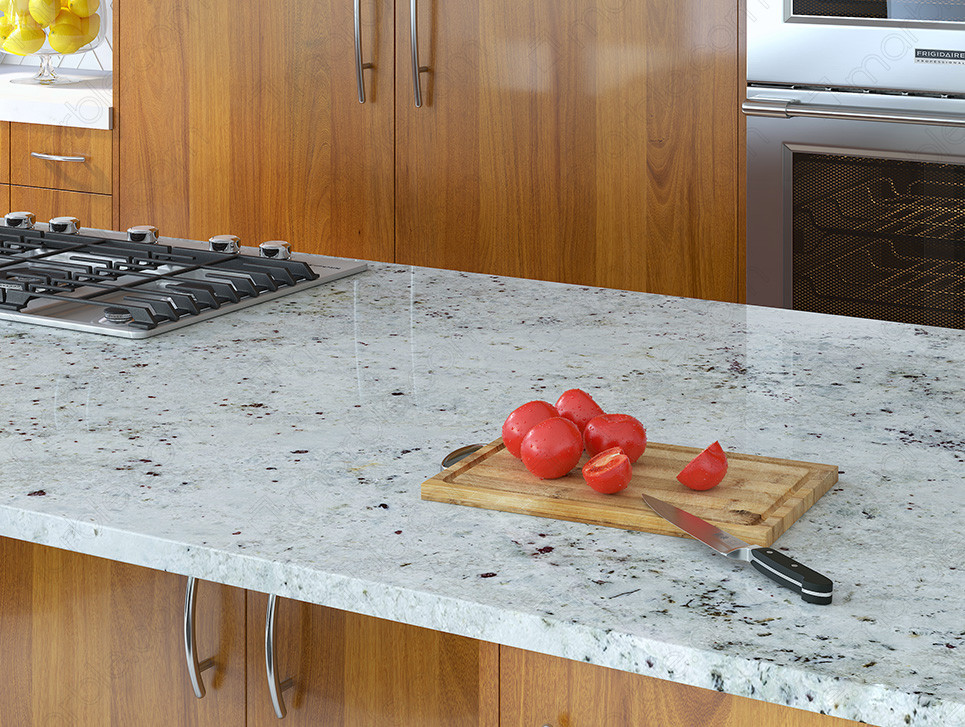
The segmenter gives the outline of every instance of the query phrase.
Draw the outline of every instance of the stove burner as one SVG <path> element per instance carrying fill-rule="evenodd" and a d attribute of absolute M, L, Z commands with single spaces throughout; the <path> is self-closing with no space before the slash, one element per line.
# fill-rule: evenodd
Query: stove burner
<path fill-rule="evenodd" d="M 290 258 L 290 244 L 284 241 L 270 241 L 259 244 L 260 257 L 281 260 Z"/>
<path fill-rule="evenodd" d="M 6 226 L 19 229 L 32 229 L 36 221 L 35 215 L 33 213 L 21 211 L 22 212 L 12 212 L 7 214 L 4 219 Z"/>
<path fill-rule="evenodd" d="M 108 307 L 104 309 L 104 320 L 113 324 L 125 324 L 134 320 L 134 316 L 128 309 L 117 307 Z"/>
<path fill-rule="evenodd" d="M 127 237 L 128 241 L 145 243 L 150 244 L 156 244 L 159 238 L 159 231 L 157 227 L 147 225 L 133 226 L 127 230 Z"/>
<path fill-rule="evenodd" d="M 225 253 L 236 254 L 240 252 L 241 244 L 240 238 L 234 235 L 217 235 L 209 239 L 209 248 L 211 251 Z"/>

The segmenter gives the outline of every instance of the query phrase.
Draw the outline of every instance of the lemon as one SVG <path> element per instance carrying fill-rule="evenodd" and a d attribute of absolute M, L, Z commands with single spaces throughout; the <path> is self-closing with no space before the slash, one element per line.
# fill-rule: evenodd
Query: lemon
<path fill-rule="evenodd" d="M 0 44 L 7 39 L 7 38 L 12 32 L 14 28 L 13 24 L 7 21 L 5 16 L 4 18 L 0 19 Z"/>
<path fill-rule="evenodd" d="M 81 26 L 81 19 L 66 11 L 62 11 L 48 30 L 48 40 L 52 49 L 63 55 L 74 53 L 85 44 L 85 35 Z"/>
<path fill-rule="evenodd" d="M 85 18 L 90 16 L 97 12 L 101 0 L 69 0 L 68 7 L 72 13 L 80 17 Z"/>
<path fill-rule="evenodd" d="M 15 28 L 4 41 L 2 49 L 9 53 L 24 56 L 37 52 L 44 44 L 46 36 L 43 29 L 38 25 L 32 26 L 25 23 Z"/>
<path fill-rule="evenodd" d="M 59 4 L 59 0 L 29 0 L 29 12 L 32 18 L 42 27 L 46 27 L 52 23 L 60 10 Z"/>
<path fill-rule="evenodd" d="M 67 24 L 71 25 L 80 30 L 83 20 L 68 10 L 62 8 L 50 26 L 52 27 L 56 25 Z"/>
<path fill-rule="evenodd" d="M 81 18 L 81 31 L 83 35 L 83 45 L 86 45 L 93 41 L 98 35 L 100 30 L 100 17 L 97 15 L 93 15 L 86 18 Z"/>

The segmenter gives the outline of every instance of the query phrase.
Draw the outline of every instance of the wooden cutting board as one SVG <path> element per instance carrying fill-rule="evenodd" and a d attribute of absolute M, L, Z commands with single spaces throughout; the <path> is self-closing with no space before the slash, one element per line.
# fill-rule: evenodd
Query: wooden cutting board
<path fill-rule="evenodd" d="M 728 470 L 723 481 L 711 490 L 699 492 L 688 489 L 676 480 L 677 473 L 702 450 L 695 448 L 650 442 L 640 460 L 633 466 L 634 476 L 626 490 L 611 496 L 595 492 L 584 483 L 580 470 L 588 456 L 568 476 L 553 480 L 540 480 L 527 471 L 521 461 L 509 454 L 500 438 L 423 483 L 421 499 L 669 535 L 689 537 L 649 509 L 640 496 L 647 493 L 703 518 L 754 545 L 769 546 L 838 480 L 837 466 L 728 453 Z"/>

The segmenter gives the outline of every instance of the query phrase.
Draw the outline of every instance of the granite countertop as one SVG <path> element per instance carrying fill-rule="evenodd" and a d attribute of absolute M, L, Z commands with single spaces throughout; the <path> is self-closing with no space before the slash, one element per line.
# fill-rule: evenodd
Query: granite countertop
<path fill-rule="evenodd" d="M 889 727 L 965 724 L 965 526 L 965 332 L 379 264 L 361 275 L 139 342 L 0 321 L 0 534 L 495 642 Z M 718 438 L 729 450 L 840 465 L 840 482 L 781 537 L 776 545 L 835 580 L 834 604 L 810 606 L 744 564 L 727 561 L 695 541 L 422 501 L 419 488 L 447 452 L 463 444 L 495 440 L 507 412 L 526 399 L 554 397 L 573 386 L 585 389 L 607 410 L 635 413 L 653 440 L 701 447 Z"/>

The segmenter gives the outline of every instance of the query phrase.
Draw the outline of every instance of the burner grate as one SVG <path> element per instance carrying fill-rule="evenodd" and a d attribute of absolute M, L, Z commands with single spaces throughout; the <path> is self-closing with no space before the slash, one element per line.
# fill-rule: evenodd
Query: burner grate
<path fill-rule="evenodd" d="M 110 323 L 120 320 L 128 327 L 150 330 L 165 322 L 174 321 L 292 287 L 319 277 L 305 262 L 287 259 L 266 259 L 237 254 L 73 235 L 60 235 L 43 231 L 0 228 L 0 309 L 25 313 L 38 312 L 55 301 L 101 308 L 126 309 L 130 314 L 130 321 L 115 313 Z"/>

